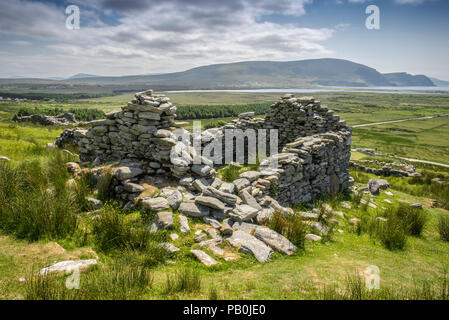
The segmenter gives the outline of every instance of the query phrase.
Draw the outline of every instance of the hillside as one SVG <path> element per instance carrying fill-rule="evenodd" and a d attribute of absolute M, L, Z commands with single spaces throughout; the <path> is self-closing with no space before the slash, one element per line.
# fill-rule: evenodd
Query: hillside
<path fill-rule="evenodd" d="M 142 84 L 153 87 L 166 86 L 174 86 L 189 89 L 210 88 L 289 88 L 321 85 L 330 86 L 352 86 L 356 87 L 379 86 L 433 86 L 432 81 L 425 76 L 413 76 L 405 73 L 394 76 L 390 74 L 384 75 L 374 69 L 364 65 L 345 60 L 335 59 L 313 59 L 307 60 L 284 62 L 262 61 L 232 63 L 228 64 L 218 64 L 194 68 L 186 71 L 156 75 L 152 75 L 112 77 L 94 77 L 75 79 L 71 79 L 70 83 L 109 84 L 119 85 Z"/>

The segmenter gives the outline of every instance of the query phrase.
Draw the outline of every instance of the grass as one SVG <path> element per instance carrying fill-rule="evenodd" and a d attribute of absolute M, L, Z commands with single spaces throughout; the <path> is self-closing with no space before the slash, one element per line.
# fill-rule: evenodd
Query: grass
<path fill-rule="evenodd" d="M 280 212 L 275 212 L 272 217 L 268 222 L 268 227 L 273 230 L 281 234 L 291 241 L 294 245 L 301 249 L 305 249 L 305 242 L 306 228 L 304 222 L 299 214 L 285 215 Z"/>
<path fill-rule="evenodd" d="M 438 231 L 442 240 L 449 242 L 449 216 L 445 215 L 441 215 L 438 220 Z"/>

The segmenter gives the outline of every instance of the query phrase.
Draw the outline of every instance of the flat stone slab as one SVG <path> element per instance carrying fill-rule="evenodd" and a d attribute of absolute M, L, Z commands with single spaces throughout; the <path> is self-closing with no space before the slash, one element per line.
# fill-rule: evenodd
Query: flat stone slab
<path fill-rule="evenodd" d="M 185 202 L 180 204 L 179 211 L 180 213 L 193 217 L 201 217 L 208 216 L 210 212 L 209 208 L 195 203 L 187 203 Z"/>
<path fill-rule="evenodd" d="M 203 205 L 209 207 L 213 209 L 223 210 L 225 209 L 225 205 L 221 201 L 216 198 L 207 196 L 199 196 L 195 198 L 195 202 L 201 205 Z"/>
<path fill-rule="evenodd" d="M 174 224 L 173 217 L 173 213 L 169 211 L 160 211 L 162 212 L 158 212 L 156 216 L 158 225 L 163 229 L 169 228 L 173 228 Z"/>
<path fill-rule="evenodd" d="M 241 230 L 236 230 L 227 240 L 232 246 L 238 248 L 238 250 L 244 253 L 254 255 L 256 259 L 260 262 L 267 262 L 273 252 L 273 250 L 260 240 L 253 236 L 248 233 Z"/>
<path fill-rule="evenodd" d="M 123 184 L 124 189 L 128 192 L 132 193 L 143 192 L 145 190 L 144 187 L 138 184 L 132 183 L 127 183 Z"/>
<path fill-rule="evenodd" d="M 148 209 L 156 211 L 169 209 L 169 205 L 167 200 L 165 198 L 159 197 L 157 198 L 144 198 L 141 202 L 143 207 Z"/>
<path fill-rule="evenodd" d="M 252 182 L 253 181 L 257 180 L 261 175 L 262 174 L 258 171 L 247 171 L 240 174 L 239 178 L 245 178 Z"/>
<path fill-rule="evenodd" d="M 288 255 L 292 255 L 297 251 L 297 247 L 294 245 L 286 238 L 277 232 L 265 226 L 259 226 L 259 225 L 242 222 L 237 222 L 233 224 L 233 230 L 241 230 L 246 232 L 260 240 L 272 248 L 284 254 Z"/>
<path fill-rule="evenodd" d="M 211 266 L 219 264 L 218 263 L 218 262 L 206 253 L 204 251 L 200 250 L 193 249 L 189 251 L 202 263 L 207 266 Z"/>
<path fill-rule="evenodd" d="M 262 210 L 262 208 L 258 203 L 255 198 L 251 195 L 245 190 L 242 190 L 239 194 L 244 203 L 258 210 Z"/>
<path fill-rule="evenodd" d="M 306 234 L 305 239 L 310 241 L 312 242 L 316 242 L 321 240 L 322 238 L 323 237 L 313 234 Z"/>
<path fill-rule="evenodd" d="M 114 176 L 119 180 L 124 180 L 128 179 L 133 178 L 143 173 L 143 170 L 138 168 L 130 167 L 123 166 L 118 168 L 113 171 Z"/>
<path fill-rule="evenodd" d="M 237 204 L 237 202 L 241 201 L 236 195 L 224 192 L 216 189 L 209 186 L 209 187 L 204 188 L 203 193 L 206 196 L 214 197 L 231 206 Z"/>
<path fill-rule="evenodd" d="M 182 201 L 182 195 L 180 191 L 176 189 L 167 197 L 168 204 L 175 210 L 177 210 L 179 207 Z"/>
<path fill-rule="evenodd" d="M 40 270 L 40 275 L 44 275 L 58 273 L 70 273 L 76 271 L 76 270 L 82 272 L 88 269 L 92 266 L 97 264 L 97 259 L 89 259 L 87 260 L 70 260 L 59 262 L 48 267 L 46 267 Z"/>
<path fill-rule="evenodd" d="M 229 215 L 233 218 L 238 221 L 249 221 L 253 218 L 257 216 L 259 210 L 252 207 L 246 204 L 241 204 L 243 205 L 238 205 Z"/>
<path fill-rule="evenodd" d="M 250 181 L 248 179 L 244 178 L 241 178 L 234 180 L 233 183 L 238 191 L 239 191 L 249 186 L 250 186 Z"/>
<path fill-rule="evenodd" d="M 185 216 L 180 214 L 179 217 L 180 227 L 180 231 L 184 233 L 188 233 L 190 230 L 189 224 L 188 222 L 188 218 Z"/>

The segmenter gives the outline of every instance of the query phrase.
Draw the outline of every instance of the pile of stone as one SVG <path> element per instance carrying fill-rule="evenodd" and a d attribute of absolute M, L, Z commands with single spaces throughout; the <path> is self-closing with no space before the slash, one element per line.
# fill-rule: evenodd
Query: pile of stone
<path fill-rule="evenodd" d="M 32 115 L 28 116 L 23 116 L 15 117 L 13 121 L 20 122 L 31 122 L 37 124 L 49 126 L 52 125 L 58 125 L 62 126 L 78 124 L 77 123 L 74 113 L 66 113 L 56 116 L 50 116 L 39 114 Z"/>
<path fill-rule="evenodd" d="M 92 121 L 87 123 L 92 127 L 88 130 L 77 129 L 65 130 L 57 140 L 56 145 L 63 146 L 69 143 L 76 145 L 79 149 L 81 162 L 108 163 L 120 160 L 139 162 L 139 169 L 148 174 L 158 174 L 163 175 L 169 173 L 175 177 L 181 177 L 187 175 L 210 176 L 215 174 L 211 161 L 203 157 L 200 165 L 192 163 L 196 155 L 190 141 L 183 143 L 178 139 L 188 134 L 185 129 L 175 127 L 176 108 L 165 95 L 153 94 L 152 90 L 136 93 L 133 100 L 121 108 L 121 111 L 109 113 L 106 119 Z M 183 155 L 172 161 L 170 156 L 174 153 Z"/>
<path fill-rule="evenodd" d="M 354 161 L 350 161 L 349 166 L 357 170 L 379 176 L 410 177 L 418 177 L 422 175 L 415 171 L 415 167 L 411 165 L 396 163 L 389 163 L 381 162 L 374 160 L 364 160 L 366 161 L 358 160 Z M 380 168 L 366 166 L 362 165 L 356 162 L 365 163 L 370 165 L 374 165 L 383 166 Z M 391 166 L 403 166 L 405 170 L 396 169 Z"/>

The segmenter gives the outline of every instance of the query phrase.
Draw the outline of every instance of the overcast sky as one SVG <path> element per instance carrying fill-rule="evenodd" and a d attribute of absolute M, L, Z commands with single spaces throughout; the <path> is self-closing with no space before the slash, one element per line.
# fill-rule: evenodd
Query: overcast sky
<path fill-rule="evenodd" d="M 394 72 L 405 71 L 415 74 L 423 74 L 449 80 L 448 48 L 449 18 L 449 1 L 445 0 L 166 0 L 96 0 L 48 1 L 0 0 L 0 77 L 66 77 L 79 73 L 102 75 L 128 75 L 180 71 L 201 65 L 251 60 L 273 60 L 282 61 L 329 57 L 346 59 L 373 67 L 382 72 Z M 380 9 L 380 30 L 369 30 L 365 27 L 366 7 L 375 3 Z M 80 30 L 70 30 L 66 28 L 66 7 L 73 4 L 80 8 Z"/>

